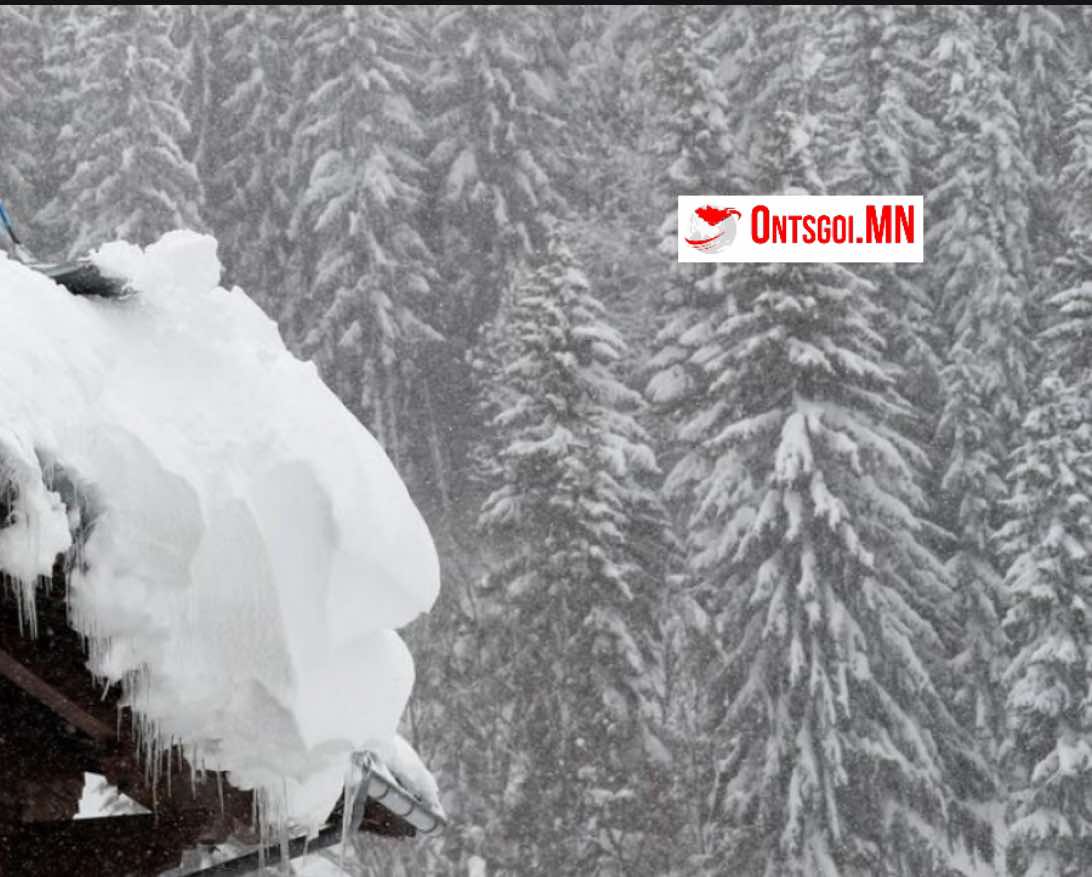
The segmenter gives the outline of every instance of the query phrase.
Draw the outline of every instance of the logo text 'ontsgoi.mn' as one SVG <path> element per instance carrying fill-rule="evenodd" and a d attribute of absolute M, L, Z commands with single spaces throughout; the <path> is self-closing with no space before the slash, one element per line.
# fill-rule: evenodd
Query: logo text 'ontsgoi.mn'
<path fill-rule="evenodd" d="M 757 263 L 879 263 L 922 262 L 924 258 L 924 198 L 919 195 L 815 195 L 795 193 L 776 195 L 686 195 L 678 197 L 678 260 L 684 262 Z"/>

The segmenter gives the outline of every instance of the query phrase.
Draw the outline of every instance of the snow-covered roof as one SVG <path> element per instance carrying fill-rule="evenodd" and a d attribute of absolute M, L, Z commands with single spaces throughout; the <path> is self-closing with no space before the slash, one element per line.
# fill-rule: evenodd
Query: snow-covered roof
<path fill-rule="evenodd" d="M 130 687 L 132 704 L 154 743 L 183 742 L 199 766 L 227 771 L 238 788 L 260 788 L 275 818 L 316 825 L 326 817 L 341 788 L 350 752 L 363 747 L 397 747 L 395 730 L 413 682 L 413 660 L 395 630 L 431 606 L 438 590 L 438 562 L 428 530 L 382 448 L 322 383 L 314 367 L 288 353 L 274 325 L 242 291 L 222 289 L 214 239 L 175 231 L 144 250 L 125 243 L 108 244 L 92 257 L 101 270 L 126 278 L 137 294 L 120 302 L 76 297 L 18 262 L 0 257 L 0 480 L 15 488 L 8 525 L 0 529 L 0 568 L 20 580 L 29 615 L 35 576 L 48 573 L 58 552 L 76 554 L 69 595 L 72 625 L 88 638 L 92 672 Z"/>

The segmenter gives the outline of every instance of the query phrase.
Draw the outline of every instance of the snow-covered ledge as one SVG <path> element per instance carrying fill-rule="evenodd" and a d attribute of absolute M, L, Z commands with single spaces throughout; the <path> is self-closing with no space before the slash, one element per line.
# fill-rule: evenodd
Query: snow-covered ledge
<path fill-rule="evenodd" d="M 257 789 L 269 822 L 319 826 L 342 789 L 350 754 L 364 746 L 400 752 L 396 728 L 414 679 L 413 660 L 395 630 L 430 608 L 438 589 L 438 560 L 426 526 L 381 447 L 320 380 L 314 367 L 288 353 L 274 325 L 240 289 L 223 290 L 213 238 L 175 231 L 144 250 L 125 243 L 108 244 L 92 257 L 102 271 L 127 279 L 137 294 L 120 302 L 78 298 L 26 267 L 0 256 L 0 481 L 8 485 L 6 526 L 0 529 L 0 568 L 15 577 L 28 618 L 33 616 L 33 583 L 62 551 L 74 557 L 69 596 L 72 626 L 88 638 L 92 673 L 125 685 L 150 749 L 181 741 L 195 766 L 228 771 L 236 787 Z"/>

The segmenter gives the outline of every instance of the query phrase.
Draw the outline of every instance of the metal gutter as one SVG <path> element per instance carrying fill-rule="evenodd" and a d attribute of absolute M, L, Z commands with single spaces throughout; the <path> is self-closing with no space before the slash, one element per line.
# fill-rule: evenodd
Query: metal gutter
<path fill-rule="evenodd" d="M 389 780 L 381 774 L 372 769 L 370 773 L 367 797 L 377 802 L 393 814 L 404 820 L 422 834 L 429 834 L 446 825 L 446 819 L 438 814 L 395 781 Z M 354 762 L 367 767 L 367 759 L 373 764 L 383 764 L 382 760 L 371 752 L 354 755 Z"/>
<path fill-rule="evenodd" d="M 371 752 L 358 752 L 353 755 L 353 763 L 369 772 L 366 800 L 374 801 L 422 834 L 429 834 L 446 825 L 447 820 L 418 799 L 396 781 L 375 771 L 375 765 L 383 762 Z M 240 856 L 199 870 L 186 873 L 185 877 L 206 877 L 210 875 L 249 874 L 255 871 L 263 861 L 267 867 L 282 862 L 282 850 L 278 842 L 261 849 L 256 849 Z M 341 841 L 343 834 L 342 819 L 338 817 L 329 822 L 312 839 L 302 834 L 288 840 L 288 858 L 293 859 L 335 845 Z"/>

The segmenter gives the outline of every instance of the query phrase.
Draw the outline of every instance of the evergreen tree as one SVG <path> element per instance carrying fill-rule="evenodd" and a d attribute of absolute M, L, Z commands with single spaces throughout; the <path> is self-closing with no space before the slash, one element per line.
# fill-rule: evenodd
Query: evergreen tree
<path fill-rule="evenodd" d="M 435 60 L 428 75 L 427 108 L 433 121 L 433 145 L 429 158 L 431 203 L 422 220 L 430 241 L 437 242 L 443 266 L 461 265 L 462 282 L 449 288 L 439 325 L 462 333 L 472 343 L 476 330 L 493 316 L 513 265 L 544 246 L 546 221 L 560 208 L 557 187 L 566 169 L 554 147 L 560 140 L 560 53 L 554 41 L 547 11 L 540 7 L 466 6 L 443 8 L 431 24 Z M 464 262 L 473 253 L 473 263 Z"/>
<path fill-rule="evenodd" d="M 74 68 L 79 96 L 73 103 L 72 117 L 61 133 L 59 149 L 79 158 L 43 217 L 57 227 L 65 229 L 70 251 L 76 255 L 115 237 L 148 244 L 162 233 L 177 227 L 202 228 L 202 189 L 193 164 L 183 156 L 180 144 L 190 129 L 178 99 L 181 87 L 181 56 L 170 37 L 174 7 L 129 7 L 88 8 L 78 12 Z"/>
<path fill-rule="evenodd" d="M 655 296 L 661 303 L 662 324 L 655 338 L 655 351 L 650 367 L 654 375 L 648 387 L 649 398 L 662 412 L 677 420 L 688 416 L 694 401 L 703 399 L 706 382 L 703 370 L 691 364 L 694 351 L 703 344 L 708 332 L 710 313 L 725 305 L 724 284 L 727 272 L 715 266 L 675 263 L 678 193 L 747 191 L 742 170 L 746 166 L 739 154 L 742 144 L 734 140 L 724 91 L 719 87 L 715 63 L 716 53 L 692 49 L 702 39 L 705 12 L 700 7 L 658 7 L 654 11 L 657 40 L 652 65 L 645 75 L 647 83 L 654 91 L 654 114 L 656 129 L 663 133 L 649 145 L 659 164 L 667 167 L 667 184 L 659 207 L 653 243 L 668 266 L 650 277 Z M 692 476 L 702 478 L 705 469 L 698 467 Z M 669 488 L 668 499 L 677 498 Z"/>
<path fill-rule="evenodd" d="M 944 399 L 936 440 L 945 454 L 940 502 L 942 524 L 956 537 L 946 560 L 961 601 L 960 614 L 963 646 L 955 660 L 961 681 L 960 704 L 966 722 L 992 748 L 999 734 L 1003 711 L 998 681 L 1005 647 L 1000 621 L 1005 607 L 992 538 L 1004 518 L 1002 462 L 1011 452 L 1024 415 L 1033 353 L 1030 345 L 1031 271 L 1028 227 L 1034 173 L 1025 154 L 1019 121 L 1010 97 L 1013 84 L 1002 68 L 996 42 L 976 11 L 965 8 L 945 8 L 934 13 L 939 36 L 933 54 L 936 103 L 941 113 L 944 147 L 937 169 L 938 184 L 927 196 L 932 214 L 926 240 L 942 324 L 949 340 L 943 369 Z"/>
<path fill-rule="evenodd" d="M 413 151 L 423 137 L 412 102 L 415 37 L 403 16 L 388 6 L 367 9 L 332 7 L 315 14 L 301 36 L 301 53 L 313 61 L 316 75 L 294 148 L 310 171 L 296 226 L 306 228 L 314 246 L 306 293 L 313 326 L 303 340 L 303 350 L 317 359 L 330 386 L 365 420 L 403 472 L 413 462 L 406 444 L 416 435 L 427 435 L 406 413 L 415 400 L 423 347 L 439 338 L 423 317 L 433 280 L 429 253 L 413 221 L 423 195 L 419 185 L 422 168 Z"/>
<path fill-rule="evenodd" d="M 500 747 L 506 764 L 497 781 L 503 793 L 498 862 L 508 873 L 661 874 L 669 867 L 672 826 L 658 789 L 669 776 L 669 756 L 663 737 L 662 665 L 658 629 L 668 542 L 663 514 L 651 485 L 657 463 L 635 415 L 641 399 L 614 374 L 626 352 L 559 230 L 539 267 L 518 272 L 509 304 L 499 313 L 497 332 L 504 341 L 490 395 L 496 434 L 483 475 L 491 489 L 480 520 L 495 559 L 482 596 L 493 608 L 486 630 L 497 691 L 509 726 Z"/>
<path fill-rule="evenodd" d="M 291 14 L 281 7 L 249 7 L 229 6 L 209 12 L 212 49 L 205 50 L 216 64 L 217 76 L 202 99 L 199 94 L 194 102 L 213 106 L 216 124 L 207 124 L 194 150 L 209 192 L 210 218 L 231 273 L 247 291 L 252 290 L 273 317 L 281 317 L 289 254 L 288 231 L 293 208 L 304 192 L 290 190 L 288 168 L 292 136 L 286 121 L 291 99 L 291 55 L 284 50 L 292 35 Z M 193 51 L 196 67 L 204 60 L 200 51 Z M 303 246 L 307 241 L 297 239 L 295 246 Z M 303 51 L 313 51 L 313 47 L 304 44 Z"/>
<path fill-rule="evenodd" d="M 685 365 L 705 376 L 688 384 L 686 416 L 677 432 L 687 450 L 667 481 L 689 493 L 687 531 L 692 565 L 721 655 L 716 671 L 709 733 L 721 743 L 710 798 L 708 830 L 717 861 L 730 862 L 735 874 L 948 874 L 955 865 L 945 831 L 964 835 L 974 847 L 987 847 L 987 832 L 964 802 L 989 789 L 989 774 L 944 700 L 945 650 L 954 599 L 944 568 L 927 547 L 921 474 L 929 461 L 906 435 L 911 416 L 884 348 L 875 286 L 844 267 L 825 265 L 740 266 L 727 280 L 728 301 L 690 330 L 699 344 Z M 765 11 L 759 34 L 765 52 L 751 73 L 759 78 L 755 111 L 766 122 L 755 131 L 753 176 L 759 192 L 822 191 L 817 169 L 825 164 L 812 135 L 804 14 L 797 10 Z"/>
<path fill-rule="evenodd" d="M 33 8 L 41 33 L 43 45 L 39 66 L 31 72 L 39 96 L 29 114 L 37 130 L 37 146 L 33 157 L 34 213 L 24 214 L 29 221 L 25 234 L 31 250 L 39 258 L 64 258 L 69 247 L 67 218 L 55 214 L 57 195 L 63 183 L 71 177 L 81 156 L 70 149 L 67 140 L 74 111 L 80 99 L 78 66 L 76 49 L 86 18 L 76 6 L 41 6 Z"/>
<path fill-rule="evenodd" d="M 641 86 L 641 71 L 647 63 L 646 52 L 640 50 L 660 12 L 643 6 L 583 6 L 580 16 L 572 16 L 568 8 L 554 14 L 559 42 L 566 54 L 565 119 L 560 146 L 573 167 L 568 179 L 563 179 L 560 194 L 570 210 L 566 219 L 575 252 L 589 273 L 589 280 L 618 327 L 637 351 L 642 351 L 650 339 L 655 286 L 647 279 L 662 270 L 663 260 L 648 244 L 647 229 L 657 227 L 663 211 L 658 192 L 650 193 L 647 181 L 663 170 L 659 158 L 646 149 L 650 96 Z"/>
<path fill-rule="evenodd" d="M 1005 549 L 1014 557 L 1006 579 L 1011 607 L 1004 622 L 1018 650 L 1006 673 L 1011 734 L 1008 751 L 1017 773 L 1009 840 L 1010 862 L 1018 874 L 1070 877 L 1085 873 L 1092 858 L 1092 820 L 1086 808 L 1092 782 L 1092 692 L 1088 683 L 1092 672 L 1092 641 L 1088 618 L 1092 601 L 1092 565 L 1090 561 L 1092 521 L 1092 416 L 1086 387 L 1066 386 L 1054 372 L 1043 381 L 1025 425 L 1026 437 L 1012 469 L 1014 518 L 1003 532 Z M 1081 306 L 1087 316 L 1088 295 Z"/>
<path fill-rule="evenodd" d="M 1068 238 L 1063 250 L 1071 254 L 1080 252 L 1085 247 L 1086 237 L 1083 232 L 1092 226 L 1092 204 L 1084 197 L 1085 193 L 1092 193 L 1092 76 L 1086 73 L 1073 84 L 1070 106 L 1065 115 L 1063 142 L 1067 158 L 1058 175 L 1058 188 L 1069 194 L 1060 213 L 1060 229 Z M 1082 275 L 1068 261 L 1071 257 L 1062 256 L 1063 283 L 1072 284 Z"/>
<path fill-rule="evenodd" d="M 218 8 L 202 5 L 180 6 L 172 23 L 172 40 L 178 48 L 183 65 L 182 74 L 182 90 L 179 96 L 179 104 L 189 124 L 188 134 L 179 143 L 185 157 L 194 164 L 200 178 L 203 182 L 211 178 L 215 165 L 210 153 L 214 144 L 210 142 L 224 123 L 215 104 L 214 90 L 218 71 L 230 75 L 238 73 L 219 63 L 215 56 L 221 29 L 218 15 L 222 14 Z"/>
<path fill-rule="evenodd" d="M 676 263 L 677 196 L 682 193 L 725 193 L 749 191 L 742 175 L 748 165 L 732 114 L 738 107 L 719 73 L 718 59 L 731 56 L 729 39 L 751 34 L 753 15 L 747 7 L 715 12 L 709 7 L 656 7 L 645 13 L 649 21 L 644 37 L 655 46 L 641 72 L 649 103 L 647 145 L 653 167 L 666 170 L 667 183 L 647 201 L 655 211 L 644 226 L 654 233 L 647 249 L 656 249 L 659 264 L 645 274 L 646 299 L 655 303 L 659 326 L 652 340 L 647 396 L 659 416 L 658 426 L 673 457 L 676 444 L 692 450 L 671 472 L 663 488 L 664 500 L 686 531 L 686 512 L 694 486 L 711 475 L 714 458 L 696 449 L 682 426 L 697 417 L 709 395 L 710 377 L 695 360 L 717 319 L 731 307 L 724 289 L 729 272 L 723 266 Z M 682 872 L 717 868 L 707 793 L 709 767 L 717 753 L 716 733 L 709 733 L 710 679 L 723 658 L 718 644 L 709 640 L 708 619 L 700 597 L 690 585 L 673 594 L 669 664 L 677 782 L 669 792 L 687 812 L 686 830 L 676 842 Z"/>
<path fill-rule="evenodd" d="M 824 60 L 818 74 L 825 86 L 821 93 L 822 121 L 816 138 L 830 158 L 822 172 L 830 194 L 920 194 L 932 188 L 934 160 L 938 152 L 938 129 L 926 111 L 929 95 L 928 18 L 909 6 L 840 5 L 830 11 Z M 919 413 L 913 435 L 925 443 L 933 436 L 939 404 L 940 364 L 937 352 L 943 349 L 943 335 L 937 331 L 927 273 L 921 265 L 877 264 L 854 269 L 876 282 L 877 291 L 883 294 L 880 330 L 888 342 L 889 357 L 904 370 L 903 392 Z"/>
<path fill-rule="evenodd" d="M 1047 282 L 1055 290 L 1048 301 L 1048 323 L 1038 339 L 1044 352 L 1043 372 L 1010 473 L 1011 519 L 1002 532 L 1001 548 L 1010 562 L 1006 583 L 1011 606 L 1004 621 L 1016 651 L 1006 673 L 1009 732 L 1006 751 L 1015 779 L 1009 843 L 1010 862 L 1018 874 L 1072 876 L 1086 872 L 1092 857 L 1092 823 L 1086 807 L 1092 780 L 1092 642 L 1087 619 L 1092 601 L 1092 505 L 1092 361 L 1086 341 L 1092 328 L 1092 237 L 1088 230 L 1088 198 L 1092 196 L 1089 157 L 1092 151 L 1092 77 L 1080 82 L 1063 125 L 1066 160 L 1060 174 L 1071 196 L 1061 208 L 1063 244 Z"/>
<path fill-rule="evenodd" d="M 640 161 L 648 101 L 638 81 L 644 54 L 632 51 L 635 31 L 643 33 L 647 19 L 658 19 L 658 12 L 634 6 L 585 6 L 577 17 L 565 12 L 553 16 L 560 50 L 564 53 L 566 77 L 563 84 L 565 118 L 558 144 L 572 160 L 572 173 L 558 182 L 561 194 L 579 219 L 589 216 L 616 217 L 619 210 L 629 211 L 648 200 L 648 188 L 633 172 Z M 639 235 L 639 228 L 617 230 Z"/>
<path fill-rule="evenodd" d="M 3 40 L 4 62 L 0 67 L 0 116 L 4 121 L 0 135 L 0 196 L 11 214 L 32 218 L 43 197 L 38 188 L 37 179 L 40 168 L 40 149 L 46 141 L 35 122 L 39 116 L 37 108 L 45 94 L 41 86 L 41 71 L 43 63 L 43 47 L 40 23 L 33 7 L 11 5 L 0 7 L 0 32 Z"/>
<path fill-rule="evenodd" d="M 1069 103 L 1074 59 L 1071 37 L 1067 32 L 1061 8 L 1042 4 L 1010 6 L 997 22 L 997 35 L 1005 55 L 1003 65 L 1012 87 L 1011 98 L 1017 113 L 1025 144 L 1025 152 L 1034 171 L 1034 185 L 1032 202 L 1033 218 L 1030 231 L 1036 244 L 1035 251 L 1045 256 L 1039 262 L 1045 267 L 1053 253 L 1049 251 L 1056 242 L 1049 231 L 1057 217 L 1058 202 L 1053 196 L 1055 179 L 1064 157 L 1064 149 L 1059 149 L 1061 120 Z"/>
<path fill-rule="evenodd" d="M 831 156 L 824 174 L 831 193 L 858 194 L 865 192 L 888 194 L 915 194 L 931 181 L 928 163 L 937 152 L 937 127 L 926 111 L 929 97 L 928 18 L 909 6 L 840 6 L 831 11 L 825 35 L 825 54 L 819 74 L 824 85 L 823 130 L 825 151 Z"/>
<path fill-rule="evenodd" d="M 423 12 L 428 62 L 420 67 L 425 71 L 424 114 L 429 121 L 425 200 L 415 221 L 444 279 L 444 293 L 433 297 L 428 319 L 445 339 L 433 351 L 424 386 L 445 388 L 432 394 L 427 404 L 446 429 L 435 454 L 446 458 L 444 496 L 463 496 L 469 509 L 481 501 L 466 474 L 469 455 L 483 428 L 467 401 L 476 395 L 468 365 L 468 352 L 480 342 L 479 332 L 493 317 L 516 264 L 543 249 L 548 219 L 565 213 L 558 187 L 568 173 L 568 160 L 559 146 L 562 123 L 561 57 L 550 22 L 555 13 L 541 7 L 466 6 L 432 8 Z"/>

